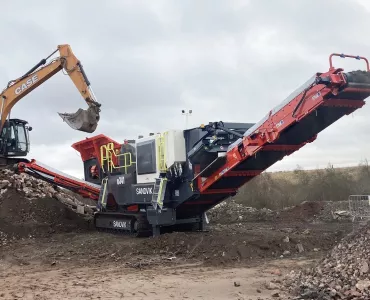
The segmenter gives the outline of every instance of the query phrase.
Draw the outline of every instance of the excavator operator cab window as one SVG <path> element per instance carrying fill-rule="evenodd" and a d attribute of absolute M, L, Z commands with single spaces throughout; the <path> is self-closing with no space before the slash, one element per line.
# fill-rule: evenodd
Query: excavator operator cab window
<path fill-rule="evenodd" d="M 15 129 L 17 133 L 18 141 L 16 141 L 16 147 L 17 151 L 24 152 L 26 152 L 28 149 L 27 137 L 25 128 L 24 124 L 17 124 L 15 127 Z"/>
<path fill-rule="evenodd" d="M 15 119 L 11 119 L 6 122 L 1 133 L 0 142 L 1 149 L 4 154 L 11 156 L 22 156 L 26 155 L 29 151 L 29 136 L 28 131 L 32 129 L 26 128 L 26 122 L 19 120 Z"/>
<path fill-rule="evenodd" d="M 10 151 L 15 151 L 16 149 L 16 138 L 14 124 L 11 123 L 9 129 L 10 133 L 10 137 L 9 135 L 8 140 L 7 146 L 8 144 L 8 149 L 10 149 Z"/>

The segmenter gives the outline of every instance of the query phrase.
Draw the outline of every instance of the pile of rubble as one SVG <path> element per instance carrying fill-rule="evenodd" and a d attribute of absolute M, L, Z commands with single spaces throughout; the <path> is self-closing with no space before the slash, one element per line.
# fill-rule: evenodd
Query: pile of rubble
<path fill-rule="evenodd" d="M 248 207 L 237 203 L 233 200 L 228 200 L 223 202 L 222 202 L 207 212 L 207 216 L 212 223 L 216 223 L 223 224 L 233 223 L 245 221 L 263 221 L 272 220 L 276 213 L 271 210 L 266 208 L 258 209 L 252 207 Z"/>
<path fill-rule="evenodd" d="M 224 224 L 244 222 L 260 222 L 275 221 L 284 222 L 297 221 L 318 223 L 319 222 L 327 222 L 350 221 L 352 217 L 348 209 L 348 201 L 329 202 L 321 201 L 307 201 L 297 205 L 274 211 L 267 208 L 257 209 L 253 207 L 249 207 L 242 204 L 238 204 L 234 200 L 230 199 L 219 204 L 206 213 L 212 223 Z"/>
<path fill-rule="evenodd" d="M 7 169 L 2 169 L 0 173 L 0 246 L 5 245 L 15 239 L 27 237 L 43 236 L 56 232 L 67 232 L 71 230 L 78 230 L 86 228 L 88 226 L 94 207 L 85 204 L 79 200 L 78 196 L 69 191 L 52 185 L 44 181 L 35 178 L 26 174 L 17 174 Z"/>
<path fill-rule="evenodd" d="M 89 205 L 85 204 L 79 200 L 77 195 L 73 195 L 70 191 L 63 189 L 57 186 L 54 186 L 45 181 L 35 178 L 24 173 L 17 174 L 12 171 L 8 169 L 4 169 L 0 171 L 0 198 L 4 194 L 10 189 L 16 190 L 18 192 L 22 193 L 27 199 L 32 200 L 42 198 L 54 198 L 61 202 L 69 208 L 81 214 L 93 214 L 93 207 Z"/>
<path fill-rule="evenodd" d="M 299 295 L 300 299 L 370 299 L 370 236 L 370 224 L 367 224 L 346 237 L 327 254 L 315 267 L 298 272 L 291 272 L 284 281 L 284 287 L 291 292 Z"/>
<path fill-rule="evenodd" d="M 347 201 L 334 201 L 336 202 L 329 201 L 325 201 L 321 211 L 320 212 L 317 216 L 316 216 L 314 221 L 320 222 L 344 221 L 348 221 L 352 219 L 352 216 L 349 209 L 349 202 Z"/>
<path fill-rule="evenodd" d="M 342 221 L 347 222 L 353 219 L 349 210 L 349 201 L 305 201 L 297 205 L 291 207 L 287 207 L 277 212 L 277 218 L 281 220 L 293 220 L 316 223 L 329 222 L 335 222 Z"/>

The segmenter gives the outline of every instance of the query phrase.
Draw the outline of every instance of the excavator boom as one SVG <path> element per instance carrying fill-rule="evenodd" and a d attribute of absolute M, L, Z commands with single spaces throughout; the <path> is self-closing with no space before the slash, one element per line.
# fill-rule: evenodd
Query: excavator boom
<path fill-rule="evenodd" d="M 19 78 L 9 82 L 7 86 L 0 95 L 0 110 L 1 114 L 0 131 L 1 132 L 7 117 L 15 104 L 25 96 L 58 72 L 63 69 L 68 74 L 83 98 L 89 106 L 87 110 L 79 109 L 75 114 L 65 113 L 59 113 L 62 119 L 72 128 L 76 130 L 91 133 L 95 131 L 100 118 L 99 114 L 101 105 L 96 101 L 94 94 L 90 86 L 90 83 L 79 60 L 74 55 L 69 45 L 59 45 L 57 50 L 55 51 L 45 59 L 43 59 L 29 71 L 24 75 Z M 60 56 L 47 63 L 47 60 L 59 50 Z"/>

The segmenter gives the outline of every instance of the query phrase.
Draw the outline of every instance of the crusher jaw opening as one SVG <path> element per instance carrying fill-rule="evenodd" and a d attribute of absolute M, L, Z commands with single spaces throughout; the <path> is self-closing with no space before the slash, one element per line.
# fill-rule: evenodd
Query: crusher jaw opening
<path fill-rule="evenodd" d="M 93 133 L 96 129 L 100 118 L 99 114 L 100 110 L 97 106 L 91 106 L 86 110 L 78 109 L 76 113 L 58 113 L 59 115 L 72 129 L 80 131 L 89 133 Z"/>

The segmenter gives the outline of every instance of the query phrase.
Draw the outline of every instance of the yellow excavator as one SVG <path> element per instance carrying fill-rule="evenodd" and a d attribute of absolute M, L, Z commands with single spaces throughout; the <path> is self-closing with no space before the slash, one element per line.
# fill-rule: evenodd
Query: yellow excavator
<path fill-rule="evenodd" d="M 88 79 L 81 63 L 74 55 L 71 48 L 68 44 L 58 45 L 56 50 L 47 57 L 43 59 L 25 74 L 18 78 L 9 82 L 6 87 L 0 94 L 0 165 L 6 165 L 20 162 L 26 160 L 21 158 L 27 155 L 30 148 L 29 137 L 29 133 L 32 129 L 25 120 L 17 119 L 11 119 L 10 114 L 11 110 L 15 104 L 30 92 L 50 78 L 61 70 L 63 70 L 68 74 L 88 106 L 88 110 L 78 109 L 76 113 L 71 114 L 67 113 L 57 113 L 72 129 L 89 133 L 95 132 L 100 118 L 100 110 L 101 104 L 97 102 L 96 98 L 93 92 Z M 48 61 L 58 50 L 60 55 L 49 62 Z"/>

